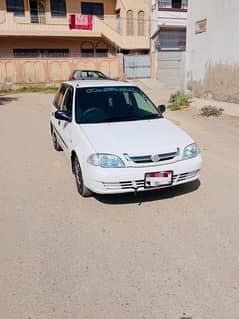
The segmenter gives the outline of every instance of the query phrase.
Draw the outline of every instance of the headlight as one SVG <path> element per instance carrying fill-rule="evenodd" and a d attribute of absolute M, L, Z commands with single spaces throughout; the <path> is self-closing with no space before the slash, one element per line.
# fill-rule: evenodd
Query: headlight
<path fill-rule="evenodd" d="M 88 163 L 95 166 L 99 166 L 103 168 L 120 168 L 125 167 L 125 165 L 121 159 L 118 156 L 110 154 L 102 154 L 98 153 L 96 154 L 92 154 L 88 159 Z"/>
<path fill-rule="evenodd" d="M 191 144 L 184 148 L 183 157 L 182 159 L 184 160 L 196 157 L 200 152 L 198 145 L 196 143 L 192 143 L 194 144 Z"/>

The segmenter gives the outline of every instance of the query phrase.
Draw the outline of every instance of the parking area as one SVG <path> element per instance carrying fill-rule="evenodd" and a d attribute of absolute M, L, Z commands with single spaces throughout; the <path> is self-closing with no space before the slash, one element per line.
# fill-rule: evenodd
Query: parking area
<path fill-rule="evenodd" d="M 78 195 L 69 163 L 64 154 L 55 152 L 52 146 L 49 127 L 50 105 L 54 95 L 33 93 L 0 97 L 0 143 L 1 147 L 0 164 L 0 317 L 10 319 L 126 319 L 178 319 L 183 318 L 203 319 L 239 318 L 239 118 L 224 115 L 218 118 L 204 118 L 198 115 L 198 110 L 194 109 L 174 112 L 167 111 L 165 116 L 187 131 L 200 145 L 204 162 L 200 182 L 168 189 L 132 195 L 96 196 L 84 199 Z"/>

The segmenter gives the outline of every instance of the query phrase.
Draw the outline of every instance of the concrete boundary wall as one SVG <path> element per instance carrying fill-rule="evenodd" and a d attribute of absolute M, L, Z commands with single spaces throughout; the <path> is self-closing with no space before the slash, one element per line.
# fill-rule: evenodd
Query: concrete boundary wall
<path fill-rule="evenodd" d="M 0 88 L 10 88 L 15 86 L 32 85 L 40 84 L 42 85 L 46 84 L 47 85 L 57 83 L 68 79 L 72 70 L 77 69 L 92 69 L 101 71 L 111 78 L 122 78 L 123 74 L 123 58 L 121 54 L 116 56 L 101 58 L 44 58 L 38 59 L 30 58 L 24 59 L 26 58 L 6 58 L 0 59 Z"/>
<path fill-rule="evenodd" d="M 189 16 L 187 32 L 186 80 L 186 89 L 192 91 L 194 97 L 209 99 L 213 99 L 226 102 L 239 103 L 239 55 L 238 32 L 239 8 L 239 0 L 204 0 L 196 1 L 189 1 Z"/>

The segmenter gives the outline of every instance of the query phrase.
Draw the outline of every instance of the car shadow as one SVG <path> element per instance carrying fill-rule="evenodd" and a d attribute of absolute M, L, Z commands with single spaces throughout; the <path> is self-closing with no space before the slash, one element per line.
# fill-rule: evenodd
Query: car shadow
<path fill-rule="evenodd" d="M 168 188 L 165 188 L 143 192 L 135 193 L 120 194 L 112 195 L 102 195 L 96 194 L 94 195 L 95 199 L 102 203 L 110 205 L 135 204 L 137 204 L 140 206 L 142 203 L 147 202 L 160 201 L 158 200 L 168 199 L 172 198 L 191 193 L 195 191 L 199 188 L 201 184 L 199 180 L 197 180 L 192 182 Z"/>
<path fill-rule="evenodd" d="M 11 102 L 14 101 L 18 100 L 18 99 L 17 97 L 13 97 L 3 96 L 0 95 L 0 106 L 2 106 Z"/>

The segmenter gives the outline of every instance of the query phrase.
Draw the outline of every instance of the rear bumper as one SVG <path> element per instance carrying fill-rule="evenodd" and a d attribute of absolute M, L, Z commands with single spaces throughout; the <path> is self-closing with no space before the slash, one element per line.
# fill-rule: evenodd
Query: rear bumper
<path fill-rule="evenodd" d="M 152 190 L 157 188 L 145 188 L 144 183 L 145 173 L 168 171 L 173 171 L 173 182 L 171 185 L 158 187 L 158 188 L 162 188 L 175 186 L 181 184 L 191 182 L 198 179 L 200 175 L 200 171 L 201 167 L 202 159 L 199 154 L 197 157 L 189 160 L 179 161 L 178 162 L 166 165 L 162 165 L 151 167 L 129 168 L 108 169 L 104 169 L 99 167 L 95 167 L 88 164 L 84 172 L 84 180 L 87 187 L 92 191 L 99 194 L 118 194 L 122 193 L 147 191 Z"/>

